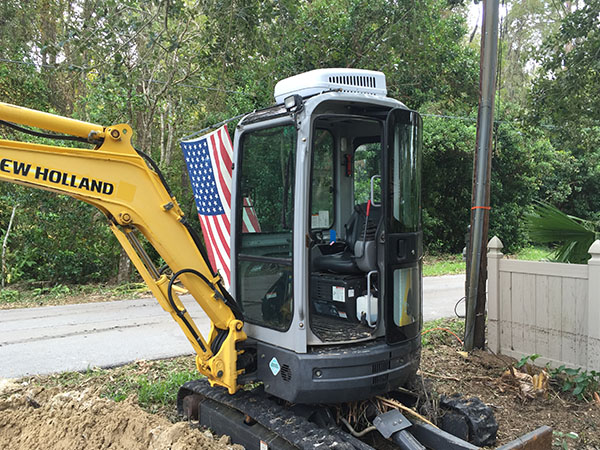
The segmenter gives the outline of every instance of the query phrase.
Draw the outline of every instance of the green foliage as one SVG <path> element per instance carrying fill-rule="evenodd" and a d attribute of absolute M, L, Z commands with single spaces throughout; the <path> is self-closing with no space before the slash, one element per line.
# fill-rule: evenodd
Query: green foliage
<path fill-rule="evenodd" d="M 559 382 L 563 392 L 569 392 L 579 400 L 589 399 L 593 393 L 598 391 L 600 387 L 600 373 L 593 370 L 588 372 L 580 368 L 568 368 L 563 365 L 555 369 L 548 369 L 551 377 Z"/>
<path fill-rule="evenodd" d="M 53 284 L 45 282 L 34 282 L 28 283 L 20 282 L 14 284 L 15 289 L 6 289 L 0 291 L 0 308 L 4 305 L 12 307 L 34 307 L 93 302 L 99 299 L 109 300 L 137 298 L 148 294 L 148 287 L 143 283 L 128 283 L 116 285 L 108 284 Z"/>
<path fill-rule="evenodd" d="M 466 31 L 464 17 L 444 0 L 427 0 L 419 4 L 356 0 L 259 2 L 250 0 L 198 4 L 131 0 L 120 2 L 108 0 L 101 9 L 86 0 L 51 4 L 51 11 L 25 7 L 13 0 L 1 4 L 0 56 L 10 62 L 0 64 L 0 100 L 54 112 L 102 124 L 130 122 L 135 130 L 134 143 L 157 160 L 179 202 L 193 223 L 198 220 L 177 139 L 185 133 L 238 114 L 272 103 L 272 87 L 281 78 L 318 67 L 361 67 L 386 71 L 390 93 L 415 108 L 424 102 L 434 100 L 446 106 L 476 100 L 477 54 L 461 42 Z M 115 279 L 120 249 L 92 209 L 69 200 L 51 198 L 51 194 L 35 193 L 10 186 L 0 186 L 0 201 L 9 207 L 17 201 L 24 206 L 19 212 L 18 225 L 8 251 L 12 282 L 32 279 L 58 283 Z M 4 222 L 5 208 L 0 208 L 0 229 Z"/>
<path fill-rule="evenodd" d="M 527 246 L 522 249 L 515 255 L 518 260 L 533 261 L 540 261 L 547 260 L 550 258 L 552 251 L 547 247 L 539 247 Z"/>
<path fill-rule="evenodd" d="M 453 333 L 461 339 L 464 334 L 464 326 L 465 324 L 463 319 L 449 318 L 443 318 L 430 321 L 424 324 L 422 334 L 422 345 L 425 347 L 433 347 L 440 344 L 458 344 L 458 340 L 451 334 Z"/>
<path fill-rule="evenodd" d="M 590 399 L 593 393 L 597 392 L 600 387 L 600 373 L 593 370 L 588 372 L 580 368 L 567 368 L 564 364 L 553 370 L 548 364 L 546 368 L 549 375 L 554 381 L 558 382 L 562 392 L 568 392 L 581 401 Z M 536 354 L 523 356 L 515 365 L 516 368 L 520 369 L 529 364 L 529 362 L 533 363 L 542 355 Z"/>
<path fill-rule="evenodd" d="M 556 31 L 560 24 L 562 9 L 562 3 L 548 0 L 529 0 L 521 2 L 512 2 L 507 10 L 507 14 L 502 20 L 501 38 L 499 44 L 500 67 L 501 71 L 498 81 L 501 85 L 502 100 L 506 100 L 523 105 L 525 104 L 529 93 L 532 68 L 531 61 L 537 57 L 541 43 Z"/>
<path fill-rule="evenodd" d="M 595 219 L 600 213 L 600 124 L 598 120 L 600 113 L 600 106 L 596 100 L 600 95 L 600 78 L 598 74 L 598 53 L 600 49 L 600 0 L 589 0 L 576 9 L 572 9 L 562 20 L 558 29 L 545 42 L 537 60 L 541 66 L 532 88 L 530 105 L 532 122 L 545 127 L 545 132 L 556 151 L 561 153 L 557 167 L 556 176 L 544 181 L 541 198 L 556 205 L 568 214 Z M 557 199 L 554 193 L 558 185 L 560 195 Z M 560 186 L 560 180 L 566 185 Z"/>
<path fill-rule="evenodd" d="M 504 244 L 506 252 L 511 253 L 516 251 L 525 245 L 528 239 L 524 218 L 538 192 L 543 168 L 541 163 L 544 159 L 545 147 L 543 143 L 539 143 L 537 130 L 532 130 L 511 121 L 497 125 L 495 137 L 496 141 L 495 150 L 492 161 L 490 227 L 489 236 L 497 235 Z"/>
<path fill-rule="evenodd" d="M 152 361 L 139 361 L 123 366 L 110 369 L 91 367 L 82 372 L 67 372 L 46 376 L 39 376 L 32 380 L 36 384 L 40 384 L 47 387 L 64 387 L 82 390 L 86 388 L 94 387 L 98 389 L 101 397 L 109 398 L 118 401 L 122 401 L 132 396 L 137 397 L 138 404 L 150 412 L 155 412 L 162 407 L 167 406 L 172 409 L 175 405 L 177 392 L 180 386 L 186 382 L 200 377 L 195 368 L 194 357 L 181 357 L 166 360 Z"/>
<path fill-rule="evenodd" d="M 598 224 L 565 214 L 553 206 L 546 203 L 537 203 L 533 211 L 527 218 L 529 233 L 530 238 L 535 242 L 542 243 L 560 243 L 554 253 L 554 259 L 559 262 L 585 263 L 589 258 L 588 250 L 596 238 Z"/>
<path fill-rule="evenodd" d="M 541 356 L 538 354 L 533 354 L 531 355 L 526 355 L 521 358 L 515 365 L 515 367 L 520 369 L 521 368 L 526 365 L 530 360 L 532 364 L 537 359 Z"/>
<path fill-rule="evenodd" d="M 479 58 L 476 42 L 468 44 L 464 2 L 453 0 L 425 0 L 418 2 L 390 2 L 386 0 L 333 0 L 260 2 L 253 0 L 190 3 L 181 1 L 106 0 L 101 7 L 88 0 L 32 4 L 10 0 L 0 3 L 0 100 L 107 125 L 126 122 L 134 126 L 134 144 L 154 157 L 191 222 L 198 225 L 191 189 L 177 140 L 190 132 L 232 116 L 271 104 L 274 83 L 287 76 L 320 67 L 356 67 L 381 70 L 386 74 L 389 95 L 424 113 L 468 117 L 464 119 L 426 117 L 424 121 L 423 197 L 424 241 L 430 253 L 459 253 L 469 221 Z M 600 209 L 600 128 L 598 124 L 598 14 L 600 0 L 591 0 L 563 18 L 550 1 L 538 0 L 512 5 L 506 19 L 500 96 L 502 100 L 492 172 L 490 233 L 499 235 L 510 253 L 527 242 L 522 217 L 536 196 L 556 204 L 568 212 L 593 219 Z M 9 243 L 7 259 L 11 282 L 35 280 L 61 284 L 116 279 L 120 248 L 97 211 L 78 202 L 9 185 L 0 185 L 0 230 L 6 226 L 11 207 L 18 202 L 17 222 Z M 539 66 L 529 104 L 524 104 L 530 75 L 524 64 L 537 56 Z M 17 133 L 1 129 L 2 137 L 16 138 Z M 534 127 L 521 123 L 528 114 Z M 539 51 L 540 36 L 545 42 Z"/>
<path fill-rule="evenodd" d="M 106 281 L 116 275 L 119 247 L 108 227 L 106 219 L 100 212 L 88 205 L 66 197 L 42 191 L 38 191 L 2 183 L 0 187 L 0 204 L 10 205 L 19 203 L 10 237 L 10 243 L 7 261 L 11 282 L 34 280 L 47 281 L 51 283 Z M 3 223 L 6 216 L 4 212 L 0 214 Z"/>
<path fill-rule="evenodd" d="M 558 431 L 553 431 L 554 440 L 552 444 L 554 448 L 555 447 L 559 447 L 564 450 L 569 450 L 569 440 L 575 440 L 575 441 L 579 439 L 579 435 L 574 432 L 570 432 L 566 433 Z"/>
<path fill-rule="evenodd" d="M 186 371 L 182 372 L 176 372 L 170 373 L 162 380 L 150 380 L 146 378 L 139 378 L 138 400 L 140 405 L 148 407 L 152 404 L 165 405 L 175 402 L 178 390 L 185 382 L 197 379 L 199 375 L 197 371 Z"/>
<path fill-rule="evenodd" d="M 0 304 L 2 304 L 9 303 L 7 304 L 18 302 L 20 299 L 20 293 L 18 290 L 10 289 L 3 289 L 1 290 L 0 291 Z"/>
<path fill-rule="evenodd" d="M 179 387 L 188 381 L 199 378 L 199 374 L 196 370 L 175 368 L 167 362 L 160 362 L 158 367 L 145 374 L 137 375 L 126 373 L 106 384 L 102 395 L 117 401 L 122 401 L 132 395 L 137 395 L 138 403 L 143 407 L 151 411 L 155 411 L 159 407 L 175 403 L 176 398 Z"/>
<path fill-rule="evenodd" d="M 475 123 L 470 121 L 450 120 L 434 117 L 425 117 L 423 121 L 424 125 L 423 138 L 423 163 L 422 192 L 424 241 L 429 251 L 437 253 L 459 253 L 465 245 L 465 235 L 470 218 L 471 182 L 473 159 L 473 151 L 475 147 Z"/>
<path fill-rule="evenodd" d="M 52 298 L 56 298 L 67 295 L 71 294 L 71 289 L 67 286 L 60 284 L 49 287 L 34 288 L 33 293 L 34 296 L 42 296 Z"/>
<path fill-rule="evenodd" d="M 473 166 L 476 128 L 475 121 L 459 120 L 437 117 L 425 117 L 423 139 L 423 207 L 424 241 L 429 251 L 435 253 L 459 253 L 465 245 L 465 236 L 470 219 Z M 527 235 L 523 218 L 539 189 L 547 164 L 549 150 L 539 130 L 524 126 L 512 121 L 503 122 L 496 127 L 495 151 L 492 158 L 490 236 L 498 235 L 503 242 L 507 252 L 513 253 L 527 243 Z"/>

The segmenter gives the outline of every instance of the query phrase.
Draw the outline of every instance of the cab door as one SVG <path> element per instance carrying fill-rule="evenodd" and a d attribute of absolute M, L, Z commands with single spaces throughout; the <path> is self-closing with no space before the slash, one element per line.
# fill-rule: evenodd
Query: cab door
<path fill-rule="evenodd" d="M 383 246 L 384 298 L 386 329 L 386 336 L 388 343 L 397 343 L 418 337 L 422 326 L 422 253 L 421 196 L 421 157 L 422 121 L 417 112 L 401 109 L 393 109 L 388 115 L 386 121 L 382 175 L 384 229 L 380 231 L 379 242 Z"/>
<path fill-rule="evenodd" d="M 242 309 L 245 321 L 250 324 L 285 332 L 291 325 L 293 314 L 293 228 L 295 165 L 297 131 L 294 124 L 285 124 L 245 132 L 242 136 L 238 160 L 236 206 L 237 223 L 234 261 L 236 278 L 235 296 Z"/>

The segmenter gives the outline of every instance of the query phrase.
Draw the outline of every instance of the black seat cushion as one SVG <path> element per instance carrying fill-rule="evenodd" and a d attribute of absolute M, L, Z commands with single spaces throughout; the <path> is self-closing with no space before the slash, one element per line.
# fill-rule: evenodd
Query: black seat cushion
<path fill-rule="evenodd" d="M 341 251 L 333 253 L 325 252 L 315 257 L 313 264 L 314 270 L 322 272 L 327 272 L 341 274 L 360 274 L 364 272 L 357 265 L 355 261 L 354 246 L 355 242 L 366 237 L 369 240 L 374 240 L 378 225 L 381 219 L 381 207 L 371 207 L 368 222 L 366 217 L 367 203 L 355 205 L 353 213 L 345 226 L 346 237 L 345 248 Z"/>
<path fill-rule="evenodd" d="M 322 255 L 318 255 L 313 262 L 315 270 L 321 272 L 328 272 L 342 274 L 358 274 L 362 273 L 354 261 L 353 254 L 348 247 L 342 251 L 337 253 Z"/>

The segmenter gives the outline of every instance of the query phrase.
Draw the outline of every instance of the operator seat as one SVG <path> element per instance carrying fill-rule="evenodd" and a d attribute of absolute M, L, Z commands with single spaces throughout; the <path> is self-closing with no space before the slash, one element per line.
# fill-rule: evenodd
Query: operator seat
<path fill-rule="evenodd" d="M 313 262 L 314 269 L 319 272 L 326 272 L 338 274 L 360 274 L 376 269 L 376 253 L 375 238 L 382 214 L 380 206 L 371 206 L 369 217 L 366 216 L 367 203 L 356 205 L 350 218 L 345 225 L 346 237 L 344 249 L 331 253 L 327 253 L 327 246 L 320 246 L 321 254 L 316 256 Z"/>

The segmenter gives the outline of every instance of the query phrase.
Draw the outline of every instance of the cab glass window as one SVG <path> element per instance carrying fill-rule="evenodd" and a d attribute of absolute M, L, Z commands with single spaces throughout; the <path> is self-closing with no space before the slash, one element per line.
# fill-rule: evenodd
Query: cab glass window
<path fill-rule="evenodd" d="M 296 143 L 296 127 L 290 124 L 246 133 L 242 140 L 241 166 L 239 177 L 241 198 L 238 202 L 238 214 L 240 226 L 238 230 L 237 277 L 237 298 L 243 310 L 245 321 L 283 331 L 289 328 L 292 318 L 293 301 L 292 264 L 292 244 Z"/>
<path fill-rule="evenodd" d="M 334 139 L 330 131 L 317 128 L 313 142 L 313 149 L 311 193 L 311 229 L 327 229 L 332 226 L 334 218 L 334 167 L 333 163 L 334 159 Z"/>
<path fill-rule="evenodd" d="M 421 151 L 422 129 L 421 119 L 416 113 L 404 112 L 406 122 L 396 121 L 392 131 L 390 173 L 392 200 L 391 204 L 392 209 L 391 232 L 412 232 L 420 230 L 421 224 Z"/>
<path fill-rule="evenodd" d="M 354 201 L 355 205 L 364 204 L 370 199 L 371 185 L 372 178 L 375 176 L 373 180 L 373 186 L 374 202 L 378 205 L 381 201 L 381 187 L 379 174 L 381 173 L 380 164 L 381 146 L 380 142 L 372 142 L 359 145 L 354 152 Z"/>

